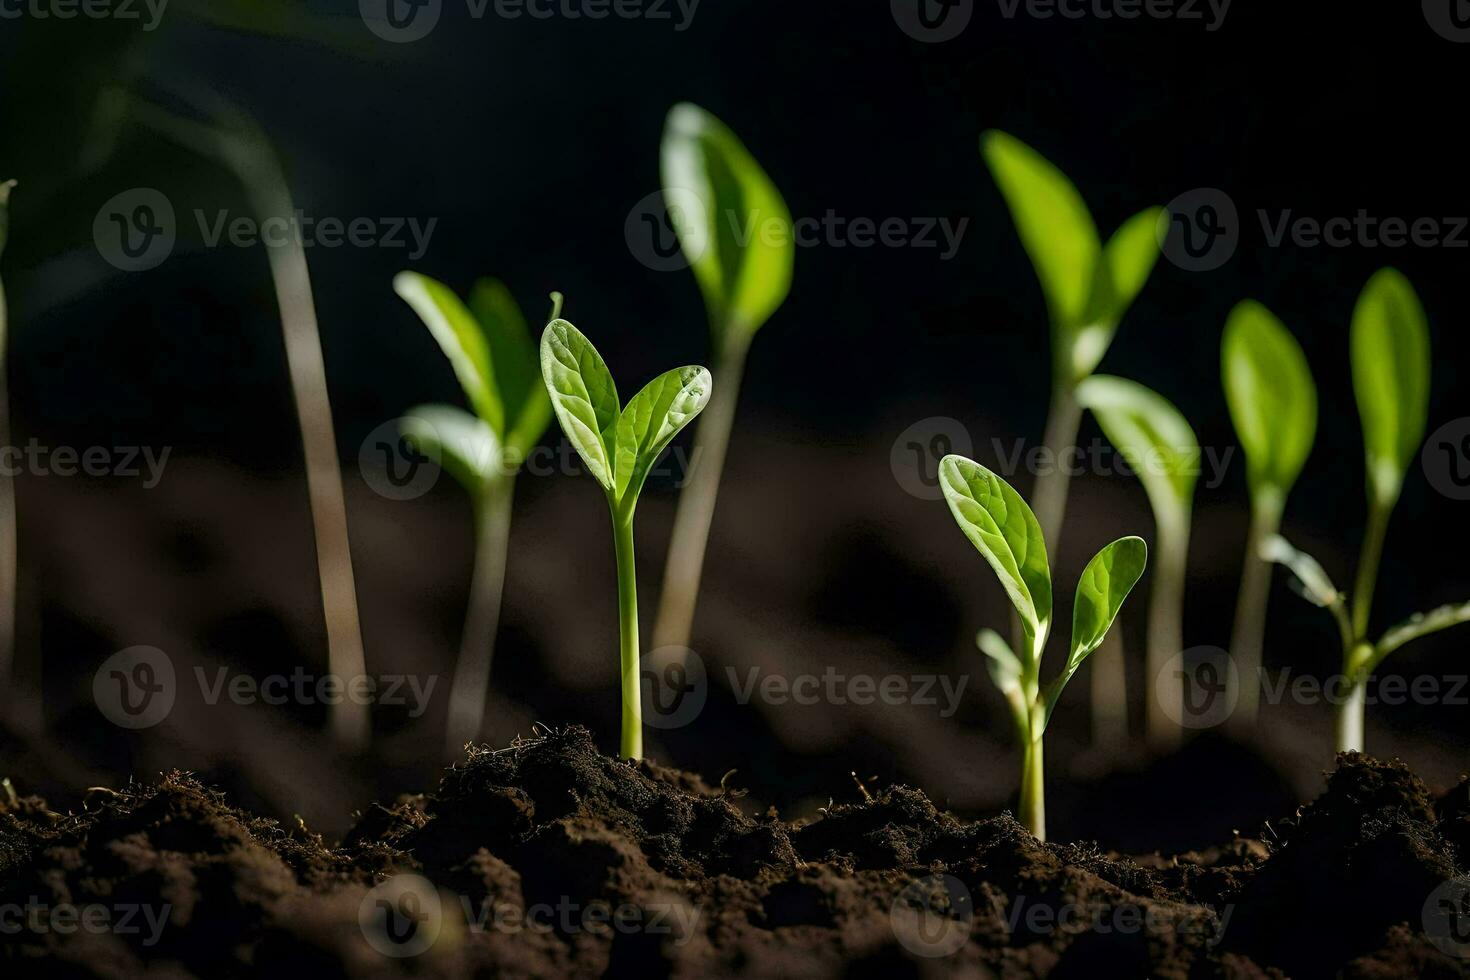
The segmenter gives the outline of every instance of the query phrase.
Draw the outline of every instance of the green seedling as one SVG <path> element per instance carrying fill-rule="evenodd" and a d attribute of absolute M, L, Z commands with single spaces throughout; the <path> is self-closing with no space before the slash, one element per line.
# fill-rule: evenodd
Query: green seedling
<path fill-rule="evenodd" d="M 1141 537 L 1122 537 L 1103 548 L 1085 567 L 1076 590 L 1070 651 L 1064 669 L 1044 686 L 1040 677 L 1042 656 L 1052 623 L 1053 592 L 1046 545 L 1037 517 L 1017 492 L 1001 478 L 972 460 L 952 455 L 941 460 L 940 477 L 943 493 L 957 524 L 993 569 L 1019 617 L 1023 642 L 1018 655 L 995 630 L 982 630 L 976 641 L 987 658 L 988 673 L 1007 701 L 1023 755 L 1019 819 L 1039 839 L 1045 839 L 1043 735 L 1059 696 L 1084 660 L 1101 645 L 1127 596 L 1142 575 L 1147 562 L 1147 548 Z"/>
<path fill-rule="evenodd" d="M 710 372 L 702 366 L 684 366 L 659 375 L 624 406 L 619 401 L 614 379 L 592 343 L 569 322 L 556 318 L 545 328 L 539 349 L 542 376 L 560 427 L 606 495 L 612 519 L 617 570 L 620 625 L 622 716 L 620 751 L 625 758 L 640 759 L 643 755 L 639 639 L 633 523 L 637 501 L 649 471 L 676 435 L 706 407 L 713 387 Z"/>
<path fill-rule="evenodd" d="M 1049 313 L 1053 365 L 1050 403 L 1043 443 L 1052 459 L 1076 446 L 1083 411 L 1076 397 L 1076 386 L 1092 374 L 1108 349 L 1123 318 L 1151 274 L 1159 255 L 1158 223 L 1166 214 L 1160 207 L 1147 208 L 1124 222 L 1104 244 L 1088 207 L 1071 180 L 1031 147 L 1003 132 L 991 130 L 981 136 L 981 152 L 1006 201 L 1024 247 L 1036 271 Z M 1094 739 L 1101 742 L 1121 736 L 1126 726 L 1126 684 L 1121 653 L 1104 650 L 1094 665 L 1092 707 Z M 1046 539 L 1058 548 L 1064 521 L 1071 467 L 1058 464 L 1037 476 L 1033 497 Z"/>
<path fill-rule="evenodd" d="M 539 359 L 532 334 L 510 291 L 498 280 L 483 279 L 474 286 L 467 305 L 447 286 L 424 275 L 404 271 L 394 279 L 394 291 L 417 312 L 448 358 L 474 413 L 449 405 L 423 405 L 408 411 L 401 428 L 410 440 L 433 453 L 468 493 L 473 504 L 476 533 L 475 559 L 460 650 L 450 690 L 446 736 L 448 754 L 455 756 L 482 733 L 505 578 L 515 477 L 548 426 L 553 411 L 544 386 L 539 381 Z M 553 293 L 552 320 L 560 316 L 561 296 Z"/>
<path fill-rule="evenodd" d="M 722 380 L 695 432 L 694 458 L 697 462 L 677 508 L 653 633 L 654 647 L 688 647 L 709 533 L 735 415 L 746 357 L 755 334 L 780 307 L 790 292 L 796 254 L 790 214 L 778 190 L 738 138 L 715 117 L 693 104 L 677 104 L 668 116 L 661 147 L 661 171 L 669 213 L 680 217 L 673 223 L 707 306 L 715 368 Z M 762 228 L 761 234 L 741 235 L 740 228 Z"/>
<path fill-rule="evenodd" d="M 0 708 L 4 708 L 6 697 L 13 689 L 17 553 L 14 484 L 11 476 L 4 475 L 0 477 Z M 9 327 L 7 305 L 3 279 L 0 279 L 0 445 L 11 445 L 8 381 Z M 0 181 L 0 258 L 4 254 L 9 232 L 9 198 L 16 181 Z"/>
<path fill-rule="evenodd" d="M 1261 304 L 1245 300 L 1228 317 L 1222 343 L 1222 377 L 1230 414 L 1247 462 L 1251 517 L 1230 652 L 1243 683 L 1231 722 L 1245 731 L 1254 726 L 1258 714 L 1263 641 L 1270 582 L 1269 564 L 1260 557 L 1263 544 L 1278 533 L 1285 503 L 1311 452 L 1315 438 L 1318 414 L 1317 390 L 1304 353 L 1287 328 Z"/>
<path fill-rule="evenodd" d="M 353 678 L 366 675 L 365 655 L 356 594 L 342 476 L 326 379 L 324 360 L 306 253 L 298 236 L 282 236 L 280 242 L 265 236 L 266 253 L 280 311 L 287 366 L 302 443 L 328 646 L 329 670 L 338 677 Z M 248 115 L 197 85 L 190 90 L 191 101 L 207 103 L 208 121 L 190 119 L 147 101 L 137 100 L 131 107 L 138 122 L 195 153 L 221 164 L 240 181 L 261 225 L 296 214 L 289 185 L 271 141 Z M 346 697 L 330 707 L 333 736 L 346 749 L 359 752 L 367 749 L 372 731 L 369 707 Z"/>
<path fill-rule="evenodd" d="M 1146 729 L 1150 742 L 1162 747 L 1176 746 L 1182 734 L 1178 722 L 1183 710 L 1183 687 L 1179 678 L 1165 675 L 1167 662 L 1183 649 L 1182 613 L 1193 498 L 1199 472 L 1200 448 L 1192 428 L 1171 403 L 1143 385 L 1125 379 L 1098 375 L 1079 384 L 1077 400 L 1097 418 L 1102 430 L 1142 481 L 1156 522 L 1158 568 L 1150 589 L 1146 667 L 1153 688 L 1147 700 Z"/>
<path fill-rule="evenodd" d="M 1390 654 L 1412 640 L 1470 620 L 1470 603 L 1449 605 L 1413 616 L 1382 634 L 1376 642 L 1369 639 L 1371 606 L 1390 517 L 1402 491 L 1403 480 L 1424 439 L 1429 402 L 1430 346 L 1426 314 L 1410 282 L 1396 270 L 1384 269 L 1369 281 L 1358 301 L 1352 319 L 1350 345 L 1354 388 L 1364 434 L 1368 519 L 1351 600 L 1338 590 L 1319 563 L 1278 536 L 1266 539 L 1261 557 L 1287 566 L 1294 575 L 1300 595 L 1331 612 L 1337 624 L 1342 648 L 1343 692 L 1337 703 L 1336 744 L 1338 751 L 1363 751 L 1367 680 Z"/>

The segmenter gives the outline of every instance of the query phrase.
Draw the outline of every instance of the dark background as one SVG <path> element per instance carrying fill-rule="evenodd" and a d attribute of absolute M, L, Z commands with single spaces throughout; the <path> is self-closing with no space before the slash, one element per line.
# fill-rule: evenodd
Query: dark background
<path fill-rule="evenodd" d="M 900 31 L 887 5 L 705 0 L 684 33 L 669 21 L 470 18 L 454 0 L 427 40 L 394 46 L 369 34 L 351 3 L 214 6 L 175 0 L 156 33 L 113 22 L 0 20 L 0 177 L 19 177 L 4 271 L 11 304 L 10 376 L 17 443 L 172 446 L 169 471 L 156 491 L 114 480 L 19 477 L 22 669 L 43 670 L 48 742 L 0 747 L 9 773 L 64 800 L 84 783 L 181 765 L 199 769 L 255 805 L 336 825 L 371 798 L 430 785 L 443 715 L 378 718 L 384 742 L 374 759 L 336 766 L 310 711 L 233 739 L 223 718 L 175 719 L 151 736 L 118 733 L 89 705 L 90 671 L 112 651 L 135 643 L 178 644 L 256 670 L 321 660 L 324 649 L 296 427 L 264 250 L 208 249 L 188 234 L 159 269 L 124 275 L 101 261 L 90 240 L 96 210 L 119 190 L 148 185 L 169 194 L 187 229 L 192 208 L 248 210 L 236 182 L 216 166 L 140 130 L 99 92 L 206 84 L 247 109 L 279 145 L 298 206 L 312 215 L 438 218 L 428 253 L 412 266 L 462 289 L 486 273 L 506 280 L 535 319 L 554 288 L 628 389 L 665 367 L 708 357 L 703 306 L 691 274 L 647 270 L 624 241 L 628 210 L 658 186 L 658 138 L 670 105 L 693 100 L 729 123 L 780 187 L 795 216 L 970 219 L 959 254 L 946 263 L 935 248 L 801 248 L 791 299 L 759 335 L 750 361 L 697 634 L 713 665 L 789 649 L 812 669 L 884 659 L 976 671 L 969 637 L 1004 613 L 991 577 L 940 506 L 904 495 L 889 470 L 888 450 L 901 430 L 932 415 L 962 419 L 986 463 L 990 437 L 1039 439 L 1048 397 L 1049 343 L 1040 288 L 977 149 L 981 130 L 1001 127 L 1036 147 L 1076 181 L 1105 234 L 1134 212 L 1200 186 L 1226 190 L 1243 216 L 1241 247 L 1222 269 L 1192 274 L 1161 261 L 1099 370 L 1139 379 L 1175 401 L 1210 448 L 1235 444 L 1219 383 L 1219 334 L 1231 306 L 1246 296 L 1266 302 L 1302 340 L 1323 404 L 1317 447 L 1287 511 L 1286 533 L 1318 553 L 1340 584 L 1349 583 L 1363 517 L 1362 452 L 1347 358 L 1347 326 L 1358 291 L 1377 267 L 1398 265 L 1423 296 L 1435 349 L 1430 429 L 1465 414 L 1464 248 L 1269 247 L 1255 214 L 1448 218 L 1467 214 L 1459 105 L 1470 51 L 1435 34 L 1419 6 L 1235 3 L 1216 32 L 1201 21 L 1008 18 L 986 1 L 958 40 L 923 44 Z M 366 489 L 354 463 L 365 435 L 415 403 L 463 400 L 441 352 L 389 285 L 407 250 L 343 247 L 309 253 L 343 464 L 371 670 L 412 663 L 445 670 L 456 644 L 469 560 L 468 506 L 447 479 L 422 501 L 393 505 Z M 850 768 L 912 782 L 964 809 L 1002 806 L 1015 776 L 999 701 L 978 670 L 959 719 L 891 724 L 829 708 L 798 716 L 718 700 L 686 731 L 654 736 L 653 754 L 717 777 L 736 767 L 755 798 L 794 807 L 851 791 Z M 535 721 L 587 723 L 611 749 L 616 717 L 613 571 L 601 501 L 584 478 L 521 479 L 496 687 L 509 700 L 486 739 L 502 742 Z M 1396 515 L 1375 610 L 1380 629 L 1415 610 L 1466 597 L 1464 505 L 1436 493 L 1415 466 Z M 1227 645 L 1245 526 L 1244 470 L 1237 461 L 1223 487 L 1199 491 L 1186 624 L 1189 644 Z M 1152 531 L 1134 481 L 1089 476 L 1076 485 L 1058 587 L 1066 592 L 1088 550 L 1117 533 Z M 1374 708 L 1368 737 L 1446 781 L 1470 733 L 1464 707 Z M 1276 588 L 1267 661 L 1329 675 L 1338 657 L 1330 619 Z M 1263 748 L 1300 795 L 1330 759 L 1328 710 L 1283 707 Z M 639 520 L 644 628 L 652 626 L 672 492 L 657 485 Z M 1389 667 L 1403 673 L 1464 673 L 1464 634 L 1450 632 L 1401 652 Z M 1079 683 L 1051 779 L 1102 777 L 1085 749 L 1085 684 Z M 237 758 L 273 737 L 304 751 L 272 778 Z M 1130 653 L 1142 654 L 1142 598 L 1127 619 Z"/>

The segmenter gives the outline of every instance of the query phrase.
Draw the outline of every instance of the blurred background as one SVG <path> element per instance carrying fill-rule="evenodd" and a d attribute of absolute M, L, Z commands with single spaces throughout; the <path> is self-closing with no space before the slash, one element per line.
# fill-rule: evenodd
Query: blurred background
<path fill-rule="evenodd" d="M 1236 301 L 1260 299 L 1295 332 L 1312 363 L 1323 405 L 1316 449 L 1288 507 L 1283 531 L 1348 583 L 1364 523 L 1362 448 L 1346 350 L 1355 297 L 1376 268 L 1399 266 L 1424 298 L 1435 351 L 1429 432 L 1465 415 L 1467 199 L 1454 107 L 1470 53 L 1433 3 L 1362 12 L 1331 5 L 1181 5 L 1167 18 L 1038 17 L 1036 6 L 975 2 L 958 37 L 927 41 L 886 3 L 830 5 L 759 0 L 631 5 L 640 16 L 570 17 L 561 0 L 544 19 L 444 0 L 436 27 L 408 44 L 381 38 L 352 0 L 290 4 L 171 0 L 157 17 L 139 1 L 136 19 L 38 16 L 32 4 L 0 20 L 0 178 L 18 178 L 2 272 L 10 303 L 9 372 L 14 445 L 168 451 L 159 476 L 18 474 L 19 571 L 16 710 L 0 723 L 0 776 L 67 807 L 88 787 L 189 768 L 254 809 L 339 834 L 369 801 L 432 788 L 443 764 L 444 698 L 465 609 L 473 546 L 469 500 L 447 475 L 410 501 L 386 498 L 358 461 L 373 432 L 424 401 L 464 402 L 448 361 L 390 281 L 408 267 L 465 290 L 481 275 L 505 280 L 536 324 L 555 288 L 629 394 L 657 371 L 710 357 L 705 311 L 692 274 L 651 268 L 627 230 L 642 201 L 659 190 L 658 143 L 669 107 L 691 100 L 725 120 L 762 164 L 798 218 L 897 219 L 935 244 L 861 247 L 842 234 L 798 250 L 792 296 L 753 343 L 692 641 L 709 675 L 706 705 L 686 726 L 648 732 L 650 756 L 747 789 L 749 803 L 797 815 L 857 794 L 852 775 L 910 783 L 964 815 L 1007 807 L 1019 773 L 1009 720 L 972 643 L 976 629 L 1007 622 L 1003 594 L 942 503 L 917 492 L 894 447 L 958 422 L 982 464 L 1039 443 L 1049 398 L 1049 338 L 1041 290 L 977 146 L 981 131 L 1000 127 L 1032 145 L 1076 181 L 1105 234 L 1138 210 L 1204 187 L 1224 193 L 1239 211 L 1238 243 L 1216 268 L 1192 272 L 1161 259 L 1100 369 L 1140 380 L 1176 403 L 1214 454 L 1236 446 L 1219 381 L 1220 330 Z M 209 242 L 198 221 L 251 215 L 242 186 L 226 168 L 137 124 L 132 100 L 158 92 L 221 96 L 247 112 L 274 143 L 297 207 L 312 218 L 405 223 L 397 242 L 307 249 L 340 456 L 369 673 L 442 679 L 422 709 L 377 705 L 370 753 L 339 753 L 320 704 L 208 704 L 193 672 L 254 676 L 326 671 L 326 640 L 298 430 L 265 248 Z M 1173 758 L 1154 759 L 1140 743 L 1089 745 L 1085 674 L 1070 688 L 1049 734 L 1052 833 L 1126 847 L 1204 844 L 1290 812 L 1331 765 L 1331 707 L 1268 702 L 1251 745 L 1204 732 Z M 520 479 L 485 741 L 499 746 L 541 724 L 582 723 L 614 750 L 619 710 L 614 564 L 606 508 L 592 480 L 553 468 Z M 1416 465 L 1394 519 L 1374 614 L 1376 628 L 1470 593 L 1465 509 Z M 1248 513 L 1239 452 L 1216 480 L 1200 481 L 1186 603 L 1186 644 L 1228 647 Z M 1369 707 L 1368 749 L 1403 758 L 1442 787 L 1456 779 L 1470 734 L 1465 700 Z M 1153 534 L 1143 488 L 1131 476 L 1089 472 L 1075 481 L 1055 577 L 1065 603 L 1085 558 L 1119 533 Z M 957 705 L 740 702 L 750 671 L 769 675 L 937 676 L 965 686 Z M 108 656 L 140 643 L 167 651 L 181 683 L 172 713 L 144 731 L 119 729 L 97 709 L 92 679 Z M 138 187 L 159 190 L 177 213 L 178 239 L 164 261 L 141 272 L 112 265 L 93 232 L 104 204 Z M 1277 575 L 1266 643 L 1267 668 L 1328 677 L 1340 659 L 1331 618 L 1291 596 Z M 1435 246 L 1308 245 L 1272 237 L 1282 216 L 1325 219 L 1435 219 L 1449 240 Z M 652 480 L 638 513 L 645 637 L 656 607 L 678 476 Z M 1470 673 L 1466 632 L 1449 631 L 1402 650 L 1385 670 L 1450 679 Z M 1143 601 L 1124 611 L 1135 733 L 1142 727 Z"/>

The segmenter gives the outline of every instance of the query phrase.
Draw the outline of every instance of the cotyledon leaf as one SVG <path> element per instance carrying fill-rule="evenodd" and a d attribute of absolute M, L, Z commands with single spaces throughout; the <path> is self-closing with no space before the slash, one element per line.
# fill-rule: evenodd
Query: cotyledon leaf
<path fill-rule="evenodd" d="M 1363 429 L 1369 487 L 1376 507 L 1390 508 L 1397 500 L 1406 470 L 1423 443 L 1429 400 L 1430 351 L 1426 315 L 1415 291 L 1406 278 L 1395 269 L 1385 269 L 1375 274 L 1363 291 L 1353 314 L 1350 341 L 1353 382 Z"/>
<path fill-rule="evenodd" d="M 1318 404 L 1315 384 L 1301 347 L 1283 324 L 1261 304 L 1247 299 L 1236 306 L 1229 316 L 1222 341 L 1222 369 L 1224 388 L 1230 414 L 1246 457 L 1251 491 L 1254 496 L 1270 493 L 1284 499 L 1296 481 L 1312 449 L 1316 431 Z"/>
<path fill-rule="evenodd" d="M 709 370 L 696 365 L 682 367 L 666 372 L 653 380 L 632 399 L 620 414 L 616 430 L 616 499 L 625 500 L 630 493 L 635 501 L 650 469 L 678 432 L 697 416 L 708 403 L 712 389 L 712 380 Z"/>
<path fill-rule="evenodd" d="M 588 339 L 567 320 L 557 319 L 548 324 L 542 336 L 540 357 L 543 378 L 555 413 L 568 439 L 587 465 L 590 473 L 611 494 L 615 489 L 616 427 L 619 421 L 620 405 L 614 381 L 602 358 Z"/>
<path fill-rule="evenodd" d="M 421 405 L 409 410 L 400 423 L 400 430 L 419 450 L 438 457 L 440 467 L 447 471 L 477 500 L 488 484 L 505 474 L 502 465 L 500 443 L 486 422 L 452 405 Z"/>
<path fill-rule="evenodd" d="M 400 272 L 393 280 L 394 289 L 419 315 L 448 358 L 475 412 L 502 438 L 505 432 L 506 416 L 492 364 L 490 347 L 474 315 L 448 286 L 427 276 L 411 272 Z"/>

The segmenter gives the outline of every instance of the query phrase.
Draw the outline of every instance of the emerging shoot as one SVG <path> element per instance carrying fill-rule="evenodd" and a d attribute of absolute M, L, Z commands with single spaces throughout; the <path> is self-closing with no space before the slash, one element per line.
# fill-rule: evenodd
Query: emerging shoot
<path fill-rule="evenodd" d="M 1244 730 L 1253 728 L 1258 714 L 1263 642 L 1270 582 L 1269 564 L 1261 557 L 1262 545 L 1277 533 L 1287 498 L 1311 452 L 1316 432 L 1318 405 L 1315 383 L 1302 350 L 1286 327 L 1261 304 L 1245 300 L 1233 310 L 1227 322 L 1222 343 L 1222 377 L 1230 414 L 1247 462 L 1251 519 L 1230 651 L 1242 684 L 1232 723 Z"/>
<path fill-rule="evenodd" d="M 1091 375 L 1107 351 L 1121 321 L 1149 277 L 1160 253 L 1156 227 L 1166 215 L 1162 208 L 1148 208 L 1124 222 L 1104 244 L 1081 194 L 1065 175 L 1031 147 L 1004 132 L 990 130 L 981 136 L 981 152 L 1007 203 L 1023 245 L 1037 273 L 1049 312 L 1053 360 L 1051 398 L 1043 445 L 1055 458 L 1076 445 L 1083 412 L 1076 398 L 1076 386 Z M 1126 688 L 1121 651 L 1103 650 L 1094 664 L 1092 704 L 1094 741 L 1103 742 L 1126 733 Z M 1058 548 L 1063 527 L 1071 467 L 1057 466 L 1044 471 L 1036 480 L 1033 498 L 1045 538 Z"/>
<path fill-rule="evenodd" d="M 988 673 L 1007 701 L 1023 756 L 1019 819 L 1038 839 L 1045 839 L 1043 736 L 1058 697 L 1084 660 L 1102 643 L 1127 596 L 1142 575 L 1147 561 L 1147 548 L 1141 537 L 1122 537 L 1103 548 L 1087 565 L 1076 588 L 1071 645 L 1065 668 L 1045 685 L 1040 678 L 1042 656 L 1052 623 L 1053 592 L 1046 546 L 1037 518 L 1017 492 L 997 475 L 969 459 L 952 455 L 940 462 L 940 481 L 945 498 L 958 525 L 995 572 L 1019 616 L 1023 641 L 1017 653 L 994 630 L 982 630 L 976 641 L 987 658 Z"/>
<path fill-rule="evenodd" d="M 789 296 L 796 252 L 789 211 L 778 190 L 738 138 L 715 117 L 693 104 L 676 105 L 668 116 L 661 148 L 661 167 L 667 205 L 682 247 L 700 287 L 708 313 L 715 367 L 723 379 L 696 431 L 693 459 L 698 461 L 677 508 L 653 635 L 654 647 L 689 646 L 705 552 L 736 409 L 747 352 L 756 333 Z M 778 235 L 731 236 L 732 224 L 751 222 L 785 229 Z"/>
<path fill-rule="evenodd" d="M 394 280 L 395 291 L 418 313 L 452 364 L 474 414 L 450 405 L 423 405 L 408 411 L 403 427 L 406 437 L 435 454 L 471 497 L 476 528 L 474 568 L 460 650 L 450 690 L 446 736 L 448 755 L 455 756 L 482 733 L 505 577 L 515 476 L 551 421 L 551 405 L 544 386 L 538 380 L 539 360 L 533 337 L 510 291 L 497 280 L 483 279 L 474 286 L 467 306 L 444 284 L 413 272 L 402 272 Z M 552 320 L 560 314 L 561 296 L 553 293 Z"/>
<path fill-rule="evenodd" d="M 640 759 L 643 755 L 639 638 L 633 522 L 637 501 L 649 471 L 676 435 L 706 407 L 712 392 L 711 372 L 700 366 L 686 366 L 669 371 L 654 379 L 624 406 L 620 402 L 612 375 L 591 342 L 569 322 L 556 318 L 545 328 L 539 349 L 542 376 L 560 427 L 605 493 L 612 519 L 617 569 L 620 626 L 622 713 L 620 752 L 625 758 Z"/>
<path fill-rule="evenodd" d="M 1378 272 L 1365 287 L 1353 315 L 1350 343 L 1354 387 L 1364 434 L 1369 516 L 1351 600 L 1337 589 L 1319 563 L 1277 536 L 1265 540 L 1261 557 L 1287 566 L 1295 576 L 1298 591 L 1311 602 L 1333 613 L 1341 642 L 1345 690 L 1337 705 L 1336 744 L 1337 751 L 1363 751 L 1367 680 L 1387 656 L 1409 641 L 1470 620 L 1470 603 L 1450 605 L 1413 616 L 1382 634 L 1376 641 L 1369 639 L 1372 600 L 1389 519 L 1401 492 L 1403 480 L 1424 439 L 1429 401 L 1430 350 L 1427 321 L 1422 305 L 1409 282 L 1393 268 Z"/>

